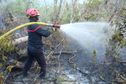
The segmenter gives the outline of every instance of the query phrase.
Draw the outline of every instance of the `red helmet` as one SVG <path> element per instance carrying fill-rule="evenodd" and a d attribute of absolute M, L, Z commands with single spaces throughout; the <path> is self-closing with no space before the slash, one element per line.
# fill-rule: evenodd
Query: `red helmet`
<path fill-rule="evenodd" d="M 40 15 L 38 10 L 33 8 L 30 8 L 26 10 L 26 14 L 29 16 L 31 16 L 31 17 Z"/>

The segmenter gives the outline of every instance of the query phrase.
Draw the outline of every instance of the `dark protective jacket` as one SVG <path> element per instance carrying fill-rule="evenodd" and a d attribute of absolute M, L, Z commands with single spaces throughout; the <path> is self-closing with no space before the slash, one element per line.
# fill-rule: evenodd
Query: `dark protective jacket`
<path fill-rule="evenodd" d="M 37 49 L 41 49 L 43 45 L 42 40 L 42 35 L 44 37 L 48 37 L 51 33 L 49 30 L 49 26 L 45 26 L 34 24 L 27 27 L 29 28 L 27 28 L 28 34 L 28 46 L 32 46 L 36 48 Z"/>

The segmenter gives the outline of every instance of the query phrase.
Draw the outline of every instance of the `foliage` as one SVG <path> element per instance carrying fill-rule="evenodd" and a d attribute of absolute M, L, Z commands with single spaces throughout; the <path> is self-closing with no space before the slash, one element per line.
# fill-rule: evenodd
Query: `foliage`
<path fill-rule="evenodd" d="M 104 0 L 88 0 L 87 5 L 88 6 L 91 8 L 95 8 L 99 6 L 103 1 Z"/>
<path fill-rule="evenodd" d="M 96 17 L 99 17 L 97 16 L 99 15 L 95 16 L 97 15 L 96 14 L 92 12 L 92 14 L 90 9 L 92 9 L 92 10 L 97 8 L 101 5 L 103 1 L 101 0 L 88 0 L 90 1 L 86 3 L 82 3 L 80 4 L 78 0 L 77 1 L 75 0 L 74 2 L 74 0 L 70 3 L 66 2 L 68 1 L 57 0 L 57 2 L 52 5 L 48 5 L 48 7 L 46 2 L 38 3 L 37 1 L 33 0 L 28 0 L 22 1 L 24 0 L 18 0 L 20 1 L 10 2 L 5 8 L 8 12 L 13 14 L 14 17 L 18 17 L 18 19 L 22 19 L 22 16 L 24 19 L 25 15 L 25 10 L 30 7 L 37 8 L 40 12 L 41 16 L 40 17 L 42 21 L 47 22 L 51 22 L 57 20 L 58 20 L 62 23 L 66 23 L 75 22 L 87 20 L 96 20 Z M 36 5 L 37 4 L 39 5 Z M 80 11 L 81 10 L 83 11 Z M 85 11 L 87 12 L 84 12 Z M 83 16 L 85 17 L 82 17 Z"/>
<path fill-rule="evenodd" d="M 2 73 L 0 73 L 0 84 L 4 84 L 4 77 Z"/>
<path fill-rule="evenodd" d="M 97 61 L 97 53 L 95 49 L 93 52 L 93 63 L 95 64 Z"/>

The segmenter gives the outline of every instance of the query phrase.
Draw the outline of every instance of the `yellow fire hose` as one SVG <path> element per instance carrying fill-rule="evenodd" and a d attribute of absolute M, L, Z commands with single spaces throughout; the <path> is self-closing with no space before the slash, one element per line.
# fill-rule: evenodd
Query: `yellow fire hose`
<path fill-rule="evenodd" d="M 45 25 L 45 26 L 48 25 L 49 25 L 49 24 L 42 22 L 28 22 L 30 23 L 26 23 L 16 27 L 2 35 L 1 37 L 0 35 L 0 40 L 6 37 L 11 34 L 17 30 L 21 29 L 27 26 L 34 24 Z"/>

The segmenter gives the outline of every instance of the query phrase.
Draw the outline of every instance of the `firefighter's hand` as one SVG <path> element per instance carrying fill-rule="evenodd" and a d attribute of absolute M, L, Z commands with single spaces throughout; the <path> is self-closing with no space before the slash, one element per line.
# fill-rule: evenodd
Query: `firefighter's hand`
<path fill-rule="evenodd" d="M 56 28 L 60 28 L 59 22 L 55 21 L 54 23 L 53 21 L 53 26 L 52 27 Z"/>
<path fill-rule="evenodd" d="M 54 24 L 53 25 L 53 26 L 56 30 L 56 28 L 60 28 L 60 25 Z"/>

